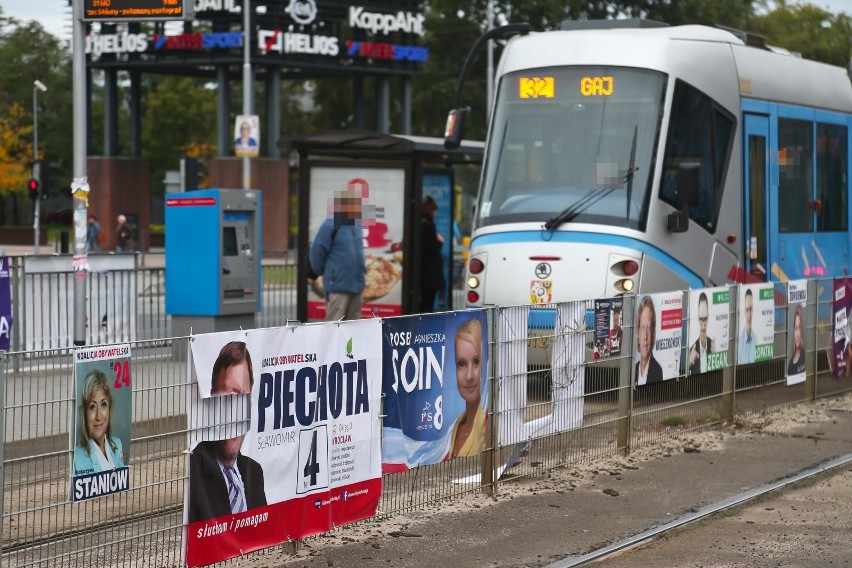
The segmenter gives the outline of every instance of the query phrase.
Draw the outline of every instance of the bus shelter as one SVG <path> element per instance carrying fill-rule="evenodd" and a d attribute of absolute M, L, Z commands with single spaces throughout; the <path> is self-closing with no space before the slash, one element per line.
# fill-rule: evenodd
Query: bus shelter
<path fill-rule="evenodd" d="M 452 294 L 454 242 L 458 237 L 458 199 L 454 172 L 460 164 L 481 166 L 484 143 L 467 142 L 455 150 L 445 150 L 442 139 L 357 131 L 312 134 L 290 140 L 288 145 L 299 153 L 299 230 L 297 242 L 301 260 L 298 269 L 298 318 L 302 321 L 325 320 L 322 280 L 309 285 L 305 260 L 310 243 L 322 223 L 333 212 L 335 195 L 354 192 L 363 197 L 363 219 L 366 279 L 362 317 L 382 317 L 415 313 L 418 309 L 420 292 L 421 224 L 421 204 L 430 195 L 439 207 L 435 219 L 438 234 L 445 236 L 442 254 L 446 287 L 436 300 L 435 311 L 452 310 Z"/>

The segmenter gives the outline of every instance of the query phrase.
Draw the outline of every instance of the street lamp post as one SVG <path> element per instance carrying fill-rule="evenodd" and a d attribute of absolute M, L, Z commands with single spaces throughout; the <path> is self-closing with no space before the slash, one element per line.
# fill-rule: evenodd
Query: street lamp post
<path fill-rule="evenodd" d="M 39 191 L 44 191 L 41 187 L 41 166 L 38 151 L 38 106 L 37 101 L 38 95 L 38 91 L 46 92 L 47 88 L 41 81 L 35 80 L 33 84 L 33 130 L 34 134 L 33 165 L 32 176 L 39 185 Z M 34 208 L 34 250 L 35 254 L 39 254 L 40 240 L 40 196 L 36 197 Z"/>

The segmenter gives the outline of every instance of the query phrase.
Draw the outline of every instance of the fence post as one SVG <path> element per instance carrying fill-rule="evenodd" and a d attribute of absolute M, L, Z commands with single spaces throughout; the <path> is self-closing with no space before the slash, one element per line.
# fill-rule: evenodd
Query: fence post
<path fill-rule="evenodd" d="M 807 281 L 807 302 L 808 306 L 806 318 L 807 322 L 802 322 L 805 327 L 803 331 L 803 338 L 805 337 L 809 322 L 813 322 L 813 330 L 812 341 L 809 341 L 812 347 L 806 350 L 806 367 L 805 398 L 811 402 L 815 402 L 816 398 L 816 389 L 818 365 L 817 362 L 818 357 L 819 323 L 818 319 L 819 305 L 819 281 L 815 279 Z M 829 287 L 829 297 L 833 297 L 833 280 Z M 831 327 L 833 330 L 833 320 Z"/>
<path fill-rule="evenodd" d="M 486 309 L 489 348 L 488 353 L 488 366 L 487 379 L 489 387 L 488 420 L 489 425 L 487 434 L 488 440 L 485 448 L 481 454 L 480 466 L 481 470 L 481 490 L 485 495 L 494 496 L 496 492 L 494 469 L 496 462 L 495 458 L 497 450 L 496 422 L 495 418 L 498 408 L 496 400 L 498 393 L 496 376 L 497 360 L 496 351 L 499 347 L 496 340 L 497 336 L 494 313 L 496 308 L 492 306 Z"/>
<path fill-rule="evenodd" d="M 726 421 L 731 421 L 733 418 L 735 399 L 736 375 L 736 365 L 738 360 L 739 342 L 739 320 L 738 316 L 739 312 L 738 300 L 739 294 L 739 288 L 736 284 L 728 286 L 729 296 L 729 321 L 728 330 L 729 346 L 728 353 L 731 354 L 731 360 L 727 366 L 723 368 L 722 379 L 722 418 Z M 731 343 L 735 343 L 735 349 L 730 349 Z"/>
<path fill-rule="evenodd" d="M 635 343 L 634 338 L 635 296 L 624 296 L 622 308 L 622 328 L 623 332 L 622 349 L 622 354 L 619 361 L 618 372 L 617 417 L 617 448 L 625 454 L 629 454 L 631 447 L 631 430 L 632 396 L 633 392 L 631 372 L 633 365 Z"/>
<path fill-rule="evenodd" d="M 4 453 L 5 441 L 5 398 L 6 376 L 6 364 L 7 354 L 4 352 L 0 352 L 0 527 L 2 527 L 2 517 L 5 510 L 4 496 L 5 478 L 5 471 L 4 467 L 5 457 Z M 0 528 L 0 557 L 2 557 L 3 543 L 3 532 Z"/>

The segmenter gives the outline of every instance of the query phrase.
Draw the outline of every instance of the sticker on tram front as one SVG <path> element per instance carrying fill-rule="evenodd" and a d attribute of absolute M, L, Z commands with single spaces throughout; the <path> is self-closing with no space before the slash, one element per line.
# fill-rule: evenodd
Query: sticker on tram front
<path fill-rule="evenodd" d="M 531 280 L 530 299 L 531 304 L 536 305 L 546 304 L 552 302 L 552 280 Z"/>

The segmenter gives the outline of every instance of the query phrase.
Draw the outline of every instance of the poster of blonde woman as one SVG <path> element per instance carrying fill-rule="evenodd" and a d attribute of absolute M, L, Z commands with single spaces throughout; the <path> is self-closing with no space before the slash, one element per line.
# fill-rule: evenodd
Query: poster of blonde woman
<path fill-rule="evenodd" d="M 102 346 L 79 349 L 74 352 L 75 395 L 76 405 L 72 440 L 74 448 L 71 495 L 74 502 L 129 490 L 129 461 L 132 397 L 132 377 L 130 361 L 130 345 L 126 345 Z"/>

